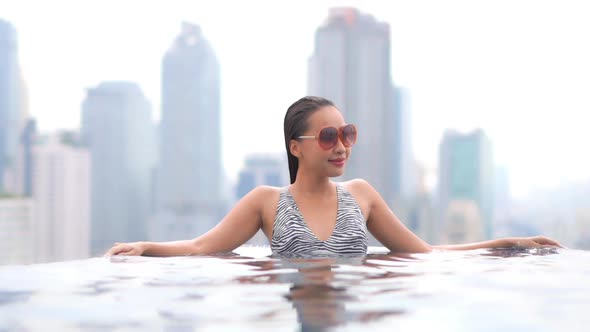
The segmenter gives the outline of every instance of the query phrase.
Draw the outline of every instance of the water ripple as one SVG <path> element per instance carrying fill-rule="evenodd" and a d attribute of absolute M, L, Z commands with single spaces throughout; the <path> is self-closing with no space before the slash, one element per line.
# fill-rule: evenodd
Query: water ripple
<path fill-rule="evenodd" d="M 229 331 L 234 330 L 311 331 L 327 329 L 341 331 L 378 330 L 496 331 L 500 330 L 545 331 L 563 330 L 580 331 L 590 323 L 587 312 L 590 308 L 590 284 L 586 281 L 590 268 L 590 252 L 550 248 L 477 250 L 462 252 L 439 251 L 428 254 L 404 255 L 389 255 L 379 248 L 373 248 L 369 255 L 357 257 L 273 257 L 267 248 L 241 247 L 235 253 L 212 256 L 158 258 L 150 257 L 112 257 L 46 264 L 0 267 L 0 331 L 55 330 L 129 331 L 172 330 L 177 331 L 210 330 Z"/>

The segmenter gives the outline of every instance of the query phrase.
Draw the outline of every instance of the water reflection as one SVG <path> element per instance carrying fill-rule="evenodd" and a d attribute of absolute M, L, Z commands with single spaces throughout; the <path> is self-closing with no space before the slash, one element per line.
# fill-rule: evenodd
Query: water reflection
<path fill-rule="evenodd" d="M 542 256 L 554 255 L 559 254 L 559 248 L 551 247 L 539 247 L 537 248 L 498 248 L 488 249 L 484 252 L 479 255 L 487 257 L 508 258 L 513 257 Z"/>
<path fill-rule="evenodd" d="M 481 250 L 465 252 L 437 252 L 421 255 L 394 255 L 375 253 L 360 257 L 314 258 L 290 257 L 273 257 L 268 250 L 245 248 L 236 254 L 195 257 L 116 257 L 24 266 L 0 267 L 0 330 L 111 330 L 134 331 L 159 330 L 182 331 L 204 330 L 227 331 L 260 331 L 385 330 L 481 331 L 514 330 L 548 331 L 561 330 L 575 331 L 578 326 L 590 326 L 581 322 L 590 303 L 587 295 L 590 289 L 587 279 L 590 263 L 590 252 L 550 248 Z"/>
<path fill-rule="evenodd" d="M 237 277 L 235 280 L 243 284 L 258 284 L 281 283 L 290 285 L 288 293 L 284 295 L 296 311 L 299 324 L 302 331 L 319 331 L 353 322 L 364 322 L 377 321 L 385 317 L 404 315 L 409 312 L 401 302 L 398 309 L 391 309 L 391 303 L 371 309 L 359 309 L 353 304 L 383 296 L 386 300 L 396 299 L 387 293 L 400 293 L 415 297 L 429 296 L 422 294 L 409 294 L 412 287 L 403 282 L 403 277 L 412 279 L 429 271 L 432 276 L 433 260 L 430 255 L 427 270 L 421 272 L 419 265 L 422 261 L 417 255 L 385 253 L 354 257 L 316 258 L 282 257 L 269 256 L 268 260 L 248 260 L 249 256 L 243 263 L 234 259 L 234 263 L 243 264 L 255 267 L 259 274 Z M 541 247 L 536 249 L 491 249 L 471 253 L 476 257 L 501 258 L 554 255 L 559 253 L 559 249 L 551 247 L 545 248 Z M 456 266 L 451 266 L 447 263 L 458 259 L 452 253 L 441 253 L 441 266 L 447 265 L 447 269 L 441 268 L 438 272 L 441 276 L 457 274 Z M 484 272 L 501 271 L 499 267 L 484 267 L 479 271 Z M 378 280 L 383 281 L 376 287 L 367 289 L 366 284 Z M 464 253 L 459 253 L 462 257 L 466 258 Z"/>
<path fill-rule="evenodd" d="M 26 302 L 31 296 L 34 292 L 26 291 L 0 291 L 0 306 L 11 304 L 19 302 Z"/>
<path fill-rule="evenodd" d="M 350 291 L 350 286 L 369 279 L 391 279 L 412 276 L 416 274 L 385 271 L 376 271 L 368 272 L 374 269 L 380 269 L 380 265 L 375 263 L 375 260 L 397 262 L 403 266 L 406 260 L 418 260 L 410 255 L 404 255 L 398 256 L 382 254 L 376 254 L 358 257 L 320 258 L 281 258 L 277 260 L 245 262 L 243 264 L 255 266 L 261 271 L 271 271 L 273 272 L 249 276 L 235 278 L 239 283 L 286 283 L 291 285 L 287 294 L 283 296 L 291 303 L 297 314 L 297 318 L 302 331 L 320 331 L 330 327 L 342 325 L 352 321 L 361 322 L 366 322 L 379 319 L 387 316 L 404 314 L 405 310 L 369 310 L 355 311 L 348 309 L 348 304 L 361 301 L 361 297 L 357 294 Z M 340 271 L 342 264 L 357 267 L 353 270 L 347 271 Z M 382 288 L 382 292 L 402 291 L 404 288 Z M 358 267 L 365 267 L 369 270 L 359 271 Z M 277 273 L 277 271 L 290 271 L 294 272 Z"/>

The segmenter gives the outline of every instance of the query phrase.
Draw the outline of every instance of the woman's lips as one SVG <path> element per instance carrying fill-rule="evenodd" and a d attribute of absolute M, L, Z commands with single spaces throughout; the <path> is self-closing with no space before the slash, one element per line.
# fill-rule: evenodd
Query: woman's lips
<path fill-rule="evenodd" d="M 345 162 L 345 159 L 333 159 L 329 160 L 329 162 L 338 167 L 340 167 L 344 166 Z"/>

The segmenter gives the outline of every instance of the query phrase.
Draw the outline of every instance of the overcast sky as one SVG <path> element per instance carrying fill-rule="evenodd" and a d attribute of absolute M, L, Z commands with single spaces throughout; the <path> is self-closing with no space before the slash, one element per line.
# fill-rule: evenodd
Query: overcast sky
<path fill-rule="evenodd" d="M 411 95 L 413 142 L 416 158 L 434 172 L 437 165 L 439 143 L 445 127 L 466 131 L 481 126 L 493 140 L 496 163 L 508 166 L 513 193 L 518 197 L 535 188 L 553 186 L 563 181 L 589 179 L 590 159 L 588 155 L 590 97 L 590 12 L 583 1 L 311 1 L 110 1 L 58 1 L 0 0 L 0 17 L 13 22 L 19 33 L 19 57 L 30 95 L 30 109 L 43 131 L 79 127 L 80 107 L 87 87 L 92 87 L 105 80 L 131 80 L 139 83 L 154 107 L 154 120 L 159 119 L 160 67 L 162 56 L 180 29 L 183 20 L 199 24 L 218 55 L 221 66 L 223 156 L 228 176 L 234 180 L 246 154 L 258 152 L 283 152 L 282 120 L 287 107 L 306 92 L 307 60 L 313 50 L 314 31 L 323 22 L 331 6 L 352 5 L 391 25 L 392 45 L 392 77 L 395 83 L 408 89 Z"/>

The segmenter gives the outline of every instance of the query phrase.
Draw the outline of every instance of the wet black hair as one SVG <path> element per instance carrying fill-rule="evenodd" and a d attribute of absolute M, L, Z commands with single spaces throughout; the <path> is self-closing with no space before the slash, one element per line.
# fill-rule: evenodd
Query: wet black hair
<path fill-rule="evenodd" d="M 295 182 L 299 164 L 297 158 L 290 151 L 290 141 L 303 134 L 308 128 L 308 119 L 314 112 L 323 107 L 328 106 L 334 106 L 334 103 L 326 98 L 314 96 L 306 96 L 293 103 L 287 110 L 284 120 L 284 129 L 285 143 L 288 159 L 290 178 L 291 185 Z"/>

